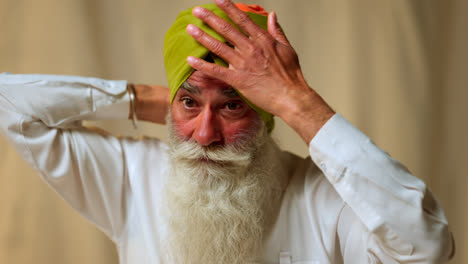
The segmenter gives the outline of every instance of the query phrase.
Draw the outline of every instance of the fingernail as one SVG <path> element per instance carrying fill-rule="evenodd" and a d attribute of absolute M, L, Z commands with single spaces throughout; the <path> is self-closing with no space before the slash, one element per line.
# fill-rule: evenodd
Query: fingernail
<path fill-rule="evenodd" d="M 188 56 L 187 58 L 187 61 L 190 65 L 191 63 L 191 65 L 196 63 L 196 58 L 192 56 Z"/>
<path fill-rule="evenodd" d="M 198 28 L 192 24 L 189 24 L 186 29 L 187 29 L 188 32 L 192 35 L 198 35 L 199 33 Z"/>
<path fill-rule="evenodd" d="M 202 8 L 198 6 L 196 7 L 194 7 L 192 11 L 192 14 L 197 15 L 201 15 L 203 11 L 203 8 Z"/>
<path fill-rule="evenodd" d="M 223 0 L 217 0 L 216 2 L 219 4 L 223 4 L 227 1 Z"/>
<path fill-rule="evenodd" d="M 273 12 L 270 12 L 269 17 L 270 18 L 272 19 L 268 21 L 271 21 L 276 24 L 277 24 L 277 16 L 275 11 L 271 11 Z"/>

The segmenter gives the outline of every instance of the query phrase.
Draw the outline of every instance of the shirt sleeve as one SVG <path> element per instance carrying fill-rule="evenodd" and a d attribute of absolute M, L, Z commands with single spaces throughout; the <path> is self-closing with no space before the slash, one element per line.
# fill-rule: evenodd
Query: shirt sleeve
<path fill-rule="evenodd" d="M 95 133 L 81 126 L 81 120 L 98 119 L 127 119 L 129 104 L 125 81 L 108 81 L 100 79 L 69 76 L 0 74 L 0 131 L 17 151 L 41 176 L 57 193 L 82 215 L 95 224 L 112 239 L 117 239 L 125 224 L 126 204 L 128 193 L 126 174 L 125 154 L 119 139 L 111 136 Z"/>
<path fill-rule="evenodd" d="M 342 252 L 348 251 L 344 256 L 345 263 L 355 263 L 354 255 L 365 256 L 368 263 L 445 263 L 452 256 L 454 248 L 452 236 L 448 228 L 447 220 L 439 203 L 431 192 L 421 180 L 415 177 L 401 164 L 375 145 L 369 138 L 353 126 L 340 115 L 336 113 L 321 129 L 310 143 L 309 148 L 311 157 L 337 191 L 350 210 L 344 210 L 340 218 L 338 230 L 338 236 L 347 238 L 341 240 Z"/>

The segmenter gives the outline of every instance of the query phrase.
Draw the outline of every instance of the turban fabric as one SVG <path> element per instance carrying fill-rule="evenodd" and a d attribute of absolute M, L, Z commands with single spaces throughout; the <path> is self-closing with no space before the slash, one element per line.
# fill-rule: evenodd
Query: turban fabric
<path fill-rule="evenodd" d="M 216 39 L 225 43 L 225 39 L 215 31 L 192 14 L 192 8 L 181 12 L 174 23 L 166 33 L 164 41 L 164 61 L 170 92 L 170 102 L 172 102 L 179 88 L 190 76 L 194 70 L 186 61 L 187 56 L 193 56 L 213 62 L 224 67 L 229 66 L 226 62 L 214 54 L 191 37 L 186 31 L 186 27 L 190 24 L 197 26 Z M 267 29 L 267 17 L 268 13 L 261 7 L 257 5 L 249 5 L 237 3 L 237 7 L 247 13 L 254 22 L 265 30 Z M 240 94 L 246 103 L 256 111 L 266 124 L 270 133 L 274 126 L 274 120 L 273 115 L 256 106 L 250 102 Z M 214 4 L 205 4 L 200 6 L 211 11 L 218 16 L 234 25 L 233 23 L 224 12 Z"/>

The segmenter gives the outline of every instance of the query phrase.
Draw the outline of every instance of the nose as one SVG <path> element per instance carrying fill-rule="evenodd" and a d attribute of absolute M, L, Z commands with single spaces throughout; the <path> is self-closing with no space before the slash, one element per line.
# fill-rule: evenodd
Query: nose
<path fill-rule="evenodd" d="M 195 130 L 193 134 L 193 138 L 197 141 L 197 143 L 203 146 L 209 146 L 209 145 L 221 142 L 222 138 L 221 136 L 219 124 L 217 123 L 216 116 L 210 108 L 211 107 L 206 107 L 199 115 L 196 121 L 196 126 Z"/>

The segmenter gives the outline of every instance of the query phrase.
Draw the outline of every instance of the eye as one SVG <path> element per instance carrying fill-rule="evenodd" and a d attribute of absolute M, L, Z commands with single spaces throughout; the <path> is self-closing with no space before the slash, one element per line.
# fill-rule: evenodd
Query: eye
<path fill-rule="evenodd" d="M 233 111 L 240 109 L 243 106 L 240 103 L 231 101 L 232 102 L 227 102 L 225 105 L 225 106 L 228 110 Z"/>
<path fill-rule="evenodd" d="M 186 108 L 190 108 L 195 106 L 195 101 L 193 99 L 185 97 L 186 98 L 182 98 L 181 100 L 182 102 Z"/>

